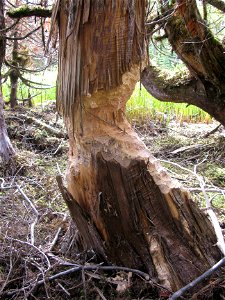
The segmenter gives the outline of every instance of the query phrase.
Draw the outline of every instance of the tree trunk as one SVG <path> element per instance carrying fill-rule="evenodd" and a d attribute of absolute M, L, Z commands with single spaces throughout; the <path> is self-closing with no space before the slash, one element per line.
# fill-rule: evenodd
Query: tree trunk
<path fill-rule="evenodd" d="M 8 136 L 5 122 L 3 112 L 3 98 L 2 94 L 1 77 L 1 72 L 2 64 L 4 60 L 5 52 L 5 40 L 2 35 L 1 37 L 0 35 L 0 156 L 2 160 L 4 163 L 8 163 L 12 157 L 15 153 L 14 151 L 11 143 Z M 4 29 L 5 28 L 4 15 L 4 1 L 0 1 L 0 31 Z"/>
<path fill-rule="evenodd" d="M 12 109 L 16 107 L 18 104 L 17 97 L 18 81 L 19 78 L 17 74 L 17 71 L 13 69 L 13 70 L 10 71 L 10 83 L 11 81 L 10 90 L 10 106 Z"/>
<path fill-rule="evenodd" d="M 15 154 L 15 153 L 9 138 L 8 135 L 6 125 L 4 118 L 3 111 L 3 99 L 2 95 L 1 86 L 0 87 L 0 156 L 3 162 L 5 163 L 9 163 L 9 162 Z"/>
<path fill-rule="evenodd" d="M 68 189 L 73 198 L 66 199 L 68 206 L 86 245 L 94 250 L 109 262 L 145 270 L 154 278 L 169 288 L 175 290 L 199 275 L 220 258 L 220 252 L 214 245 L 216 241 L 213 228 L 204 213 L 200 211 L 192 201 L 188 192 L 177 181 L 173 181 L 132 129 L 125 116 L 125 106 L 140 75 L 140 66 L 145 56 L 144 29 L 144 12 L 146 4 L 144 0 L 128 1 L 105 1 L 71 0 L 69 10 L 66 1 L 61 1 L 60 12 L 60 42 L 58 106 L 64 116 L 68 131 L 70 144 L 68 171 L 67 175 Z"/>
<path fill-rule="evenodd" d="M 17 68 L 18 62 L 18 41 L 16 40 L 13 41 L 12 61 L 12 65 L 16 67 L 10 70 L 10 80 L 11 84 L 10 89 L 10 106 L 12 109 L 16 107 L 18 104 L 17 97 L 17 93 L 19 76 L 19 72 Z M 15 28 L 14 37 L 15 39 L 17 36 L 17 31 Z"/>

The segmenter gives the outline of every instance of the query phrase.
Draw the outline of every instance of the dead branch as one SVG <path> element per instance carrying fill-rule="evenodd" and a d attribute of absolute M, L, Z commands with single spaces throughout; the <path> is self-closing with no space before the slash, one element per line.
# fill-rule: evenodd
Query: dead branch
<path fill-rule="evenodd" d="M 220 268 L 224 265 L 225 265 L 225 258 L 223 258 L 212 267 L 204 273 L 194 280 L 187 285 L 182 288 L 173 294 L 169 299 L 169 300 L 173 300 L 177 299 L 182 296 L 185 292 L 192 288 L 209 276 L 214 273 Z"/>
<path fill-rule="evenodd" d="M 31 201 L 20 187 L 17 183 L 16 186 L 17 189 L 23 197 L 28 203 L 31 207 L 33 211 L 36 216 L 34 221 L 31 223 L 30 228 L 31 234 L 30 232 L 31 236 L 30 238 L 31 240 L 31 244 L 34 245 L 34 239 L 35 241 L 34 235 L 34 231 L 36 223 L 37 225 L 39 214 L 32 201 Z"/>
<path fill-rule="evenodd" d="M 203 138 L 205 138 L 212 134 L 213 134 L 218 131 L 218 130 L 222 125 L 223 124 L 219 124 L 218 126 L 209 132 L 204 135 Z"/>
<path fill-rule="evenodd" d="M 63 227 L 61 226 L 60 226 L 57 231 L 52 242 L 49 247 L 49 251 L 50 253 L 53 249 L 58 239 L 60 233 Z M 62 222 L 66 222 L 65 221 L 67 217 L 67 214 L 65 214 L 63 218 Z"/>
<path fill-rule="evenodd" d="M 49 260 L 46 254 L 38 247 L 37 247 L 34 245 L 28 242 L 17 239 L 10 237 L 6 237 L 6 239 L 17 242 L 21 244 L 27 245 L 33 248 L 34 249 L 43 256 L 47 264 L 47 269 L 50 269 L 51 265 Z"/>
<path fill-rule="evenodd" d="M 38 26 L 38 27 L 26 34 L 25 36 L 21 37 L 10 37 L 6 36 L 5 38 L 8 40 L 23 40 L 30 36 L 31 35 L 35 32 L 39 30 L 41 27 L 42 26 Z"/>
<path fill-rule="evenodd" d="M 23 288 L 9 291 L 5 293 L 4 294 L 4 295 L 11 296 L 16 294 L 17 293 L 21 292 L 25 292 L 31 288 L 32 290 L 48 282 L 50 282 L 62 277 L 72 274 L 79 271 L 99 271 L 97 270 L 106 271 L 119 271 L 130 272 L 139 276 L 145 280 L 149 282 L 150 278 L 148 274 L 136 269 L 126 268 L 128 267 L 113 266 L 109 266 L 95 265 L 85 266 L 79 265 L 77 266 L 69 269 L 65 271 L 63 271 L 48 277 L 44 277 L 44 279 L 34 282 L 32 288 L 30 282 L 29 285 L 24 286 Z M 20 241 L 20 242 L 25 243 L 31 245 L 31 244 L 24 242 Z M 20 240 L 13 239 L 13 240 L 18 241 Z"/>
<path fill-rule="evenodd" d="M 5 28 L 0 30 L 0 33 L 2 33 L 6 32 L 10 30 L 18 24 L 19 20 L 16 20 L 13 24 Z"/>
<path fill-rule="evenodd" d="M 39 216 L 39 214 L 32 201 L 31 201 L 20 187 L 17 183 L 16 186 L 18 190 L 20 193 L 29 204 L 34 212 L 36 216 Z"/>
<path fill-rule="evenodd" d="M 34 124 L 38 126 L 42 129 L 51 134 L 59 138 L 65 138 L 66 136 L 66 134 L 62 132 L 60 132 L 60 131 L 45 123 L 41 121 L 36 119 L 33 117 L 25 115 L 22 115 L 20 116 L 24 119 L 29 123 L 30 123 Z"/>
<path fill-rule="evenodd" d="M 225 12 L 225 4 L 223 0 L 205 0 L 207 3 L 215 7 L 219 10 L 223 12 Z"/>

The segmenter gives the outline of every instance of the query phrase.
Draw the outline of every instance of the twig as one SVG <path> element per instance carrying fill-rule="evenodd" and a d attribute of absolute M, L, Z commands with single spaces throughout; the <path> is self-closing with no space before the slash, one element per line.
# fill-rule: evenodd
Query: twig
<path fill-rule="evenodd" d="M 36 282 L 34 287 L 32 288 L 37 288 L 37 287 L 42 285 L 46 282 L 50 282 L 59 278 L 82 270 L 87 271 L 99 270 L 108 271 L 114 271 L 112 270 L 120 271 L 131 272 L 139 276 L 148 281 L 150 280 L 150 278 L 148 274 L 136 269 L 126 268 L 128 267 L 112 266 L 93 265 L 87 266 L 83 266 L 79 265 L 79 266 L 69 269 L 48 277 L 45 277 L 45 279 L 40 280 Z M 28 289 L 29 289 L 30 285 L 28 286 L 24 286 L 22 289 L 12 290 L 5 293 L 7 296 L 11 296 L 15 294 L 16 293 L 24 291 Z M 29 245 L 33 247 L 43 254 L 46 258 L 46 255 L 36 247 L 35 246 L 30 244 L 30 243 L 19 241 L 21 240 L 11 239 L 13 240 L 21 242 Z"/>
<path fill-rule="evenodd" d="M 217 130 L 218 132 L 218 130 L 222 125 L 223 124 L 219 124 L 218 126 L 209 132 L 204 135 L 203 138 L 205 138 L 212 134 L 214 134 Z"/>
<path fill-rule="evenodd" d="M 212 267 L 204 273 L 194 280 L 174 293 L 169 299 L 170 300 L 174 300 L 178 298 L 184 294 L 187 291 L 192 288 L 199 283 L 204 280 L 204 279 L 212 274 L 221 267 L 225 264 L 225 258 L 223 258 Z"/>
<path fill-rule="evenodd" d="M 9 282 L 9 279 L 13 269 L 12 258 L 12 247 L 10 247 L 10 253 L 11 251 L 10 260 L 10 266 L 6 279 L 5 279 L 1 288 L 0 293 L 2 293 L 2 292 Z"/>
<path fill-rule="evenodd" d="M 32 244 L 28 242 L 17 239 L 10 237 L 7 236 L 6 239 L 8 239 L 12 241 L 19 242 L 19 243 L 27 245 L 33 248 L 38 252 L 45 258 L 48 268 L 48 270 L 51 266 L 50 262 L 48 258 L 44 252 L 39 249 L 39 248 Z"/>
<path fill-rule="evenodd" d="M 87 300 L 87 293 L 86 282 L 84 269 L 82 268 L 81 272 L 82 274 L 82 279 L 83 287 L 84 295 L 84 299 Z"/>
<path fill-rule="evenodd" d="M 57 283 L 58 285 L 68 296 L 72 296 L 71 295 L 62 285 L 62 283 L 61 285 L 58 281 Z"/>
<path fill-rule="evenodd" d="M 102 300 L 107 300 L 103 294 L 98 287 L 95 287 L 94 289 L 98 294 Z"/>
<path fill-rule="evenodd" d="M 61 226 L 60 226 L 57 231 L 55 236 L 52 242 L 49 247 L 49 252 L 51 252 L 55 245 L 58 239 L 60 233 L 63 227 Z M 65 222 L 66 218 L 67 218 L 67 214 L 65 214 L 63 219 L 62 222 L 62 223 Z"/>
<path fill-rule="evenodd" d="M 36 216 L 40 215 L 39 214 L 32 201 L 31 201 L 20 187 L 17 183 L 16 186 L 16 187 L 21 194 L 24 198 L 29 204 L 33 210 Z"/>
<path fill-rule="evenodd" d="M 216 193 L 223 193 L 221 194 L 225 193 L 225 190 L 224 189 L 214 188 L 205 188 L 205 192 Z M 194 192 L 202 192 L 202 189 L 200 188 L 189 188 L 189 191 Z"/>
<path fill-rule="evenodd" d="M 31 240 L 31 244 L 34 245 L 35 238 L 34 237 L 34 233 L 35 225 L 37 224 L 38 220 L 39 214 L 32 201 L 31 201 L 20 187 L 17 183 L 16 185 L 17 189 L 24 198 L 29 204 L 31 207 L 33 211 L 36 216 L 34 221 L 31 223 L 30 228 L 31 234 L 30 232 L 31 236 L 30 238 Z"/>

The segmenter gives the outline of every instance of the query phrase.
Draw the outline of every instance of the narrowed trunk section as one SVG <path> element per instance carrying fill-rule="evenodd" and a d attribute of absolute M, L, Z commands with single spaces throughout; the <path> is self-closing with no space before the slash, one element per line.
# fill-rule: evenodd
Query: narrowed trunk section
<path fill-rule="evenodd" d="M 59 16 L 60 55 L 59 66 L 58 107 L 63 114 L 68 131 L 70 145 L 67 181 L 69 193 L 65 193 L 65 199 L 75 222 L 87 247 L 92 248 L 108 262 L 145 270 L 154 278 L 169 288 L 175 290 L 199 275 L 220 258 L 220 252 L 214 245 L 216 241 L 214 231 L 205 214 L 199 210 L 190 198 L 189 193 L 176 181 L 172 180 L 132 129 L 125 116 L 125 106 L 138 80 L 145 55 L 144 30 L 144 14 L 146 1 L 142 0 L 114 1 L 105 1 L 71 0 L 68 8 L 68 1 L 61 1 Z"/>
<path fill-rule="evenodd" d="M 70 206 L 71 212 L 86 245 L 105 258 L 108 262 L 139 269 L 147 271 L 152 278 L 158 279 L 160 283 L 173 290 L 182 286 L 198 276 L 213 264 L 221 256 L 215 244 L 216 239 L 211 225 L 205 214 L 198 209 L 191 199 L 189 193 L 177 182 L 172 180 L 156 159 L 152 155 L 133 131 L 125 118 L 123 110 L 118 109 L 118 103 L 124 103 L 131 92 L 134 85 L 134 80 L 128 80 L 131 74 L 127 74 L 128 84 L 109 92 L 99 92 L 91 97 L 92 102 L 98 103 L 94 110 L 86 105 L 90 102 L 90 98 L 84 98 L 86 110 L 82 113 L 82 135 L 79 126 L 81 120 L 78 113 L 76 117 L 76 138 L 74 138 L 74 126 L 70 131 L 70 152 L 68 174 L 68 188 L 74 199 L 79 204 L 80 210 L 75 210 Z M 86 221 L 77 222 L 81 213 L 86 216 Z M 114 107 L 109 108 L 106 103 L 114 101 Z M 83 230 L 91 223 L 92 229 Z"/>

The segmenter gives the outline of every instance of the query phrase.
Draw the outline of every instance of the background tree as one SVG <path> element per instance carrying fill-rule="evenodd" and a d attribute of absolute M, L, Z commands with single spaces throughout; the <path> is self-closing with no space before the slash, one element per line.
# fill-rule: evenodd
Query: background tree
<path fill-rule="evenodd" d="M 68 131 L 70 144 L 68 174 L 67 179 L 69 192 L 60 184 L 65 199 L 86 245 L 93 249 L 107 261 L 127 266 L 147 270 L 152 278 L 156 278 L 163 284 L 172 289 L 176 289 L 202 273 L 216 260 L 220 257 L 220 252 L 214 245 L 216 241 L 213 229 L 205 214 L 199 210 L 190 198 L 188 191 L 184 190 L 177 181 L 172 180 L 135 133 L 125 117 L 125 107 L 137 81 L 146 60 L 145 27 L 146 0 L 124 1 L 101 1 L 75 0 L 67 1 L 56 1 L 53 13 L 53 23 L 59 18 L 59 72 L 57 105 L 64 117 Z"/>
<path fill-rule="evenodd" d="M 47 56 L 45 52 L 46 40 L 48 37 L 48 20 L 45 19 L 51 16 L 51 11 L 48 7 L 47 1 L 43 1 L 26 5 L 27 1 L 21 0 L 15 0 L 7 4 L 7 22 L 10 24 L 13 20 L 17 20 L 15 24 L 6 37 L 8 43 L 5 63 L 8 69 L 6 73 L 10 79 L 10 96 L 9 101 L 11 108 L 15 108 L 17 105 L 19 100 L 26 101 L 23 99 L 18 99 L 18 88 L 20 83 L 28 87 L 28 94 L 26 99 L 31 106 L 31 100 L 34 95 L 31 96 L 29 92 L 29 88 L 41 89 L 43 84 L 38 83 L 28 79 L 26 75 L 37 73 L 43 71 L 52 64 L 51 55 Z"/>
<path fill-rule="evenodd" d="M 3 161 L 3 162 L 8 163 L 15 153 L 7 133 L 6 124 L 4 119 L 3 110 L 3 104 L 2 85 L 1 83 L 2 79 L 1 72 L 2 68 L 2 64 L 4 60 L 6 43 L 4 36 L 5 29 L 4 10 L 4 6 L 5 2 L 4 1 L 0 1 L 0 156 Z"/>
<path fill-rule="evenodd" d="M 163 28 L 165 33 L 162 37 L 167 38 L 173 50 L 184 63 L 189 71 L 185 76 L 182 73 L 178 74 L 173 78 L 167 79 L 160 69 L 150 65 L 143 71 L 141 81 L 148 91 L 155 97 L 160 100 L 180 103 L 183 102 L 197 106 L 207 112 L 225 126 L 225 50 L 224 46 L 218 38 L 213 35 L 207 24 L 206 3 L 213 5 L 224 12 L 224 2 L 215 0 L 211 1 L 205 1 L 202 8 L 204 13 L 201 15 L 199 9 L 195 0 L 178 0 L 170 2 L 160 1 L 159 3 L 161 14 L 156 16 L 156 12 L 151 14 L 148 23 L 148 33 L 150 37 L 156 32 Z"/>

